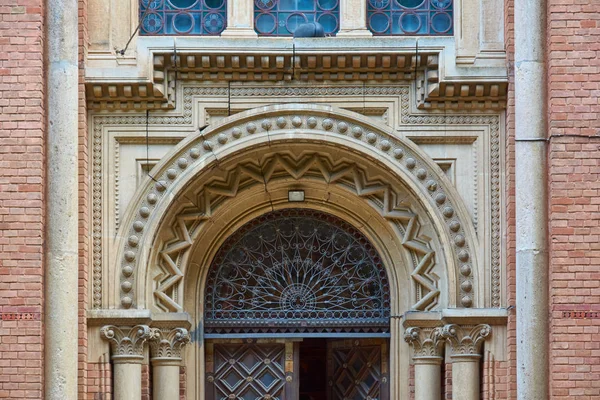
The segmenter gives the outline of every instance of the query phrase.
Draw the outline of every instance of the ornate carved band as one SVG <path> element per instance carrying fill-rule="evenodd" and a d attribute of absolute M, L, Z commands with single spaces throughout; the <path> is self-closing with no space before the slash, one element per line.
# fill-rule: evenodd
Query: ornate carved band
<path fill-rule="evenodd" d="M 116 362 L 125 362 L 129 363 L 136 362 L 142 363 L 144 357 L 143 352 L 145 342 L 152 338 L 153 332 L 147 325 L 139 325 L 132 327 L 119 327 L 112 325 L 108 325 L 101 328 L 101 337 L 110 342 L 112 353 L 112 359 Z"/>
<path fill-rule="evenodd" d="M 441 328 L 425 328 L 411 327 L 405 330 L 404 340 L 412 346 L 414 351 L 413 360 L 416 361 L 424 361 L 429 360 L 439 362 L 443 359 L 443 350 L 445 340 L 441 333 Z"/>
<path fill-rule="evenodd" d="M 152 337 L 149 343 L 153 362 L 161 361 L 168 362 L 181 360 L 181 351 L 183 347 L 189 343 L 191 339 L 188 331 L 184 328 L 176 328 L 168 330 L 162 330 L 158 328 L 154 328 L 152 331 Z"/>
<path fill-rule="evenodd" d="M 441 330 L 442 335 L 449 343 L 451 347 L 452 357 L 480 357 L 481 346 L 486 339 L 491 335 L 491 327 L 486 324 L 482 324 L 474 326 L 461 326 L 454 324 L 450 324 L 444 326 Z"/>

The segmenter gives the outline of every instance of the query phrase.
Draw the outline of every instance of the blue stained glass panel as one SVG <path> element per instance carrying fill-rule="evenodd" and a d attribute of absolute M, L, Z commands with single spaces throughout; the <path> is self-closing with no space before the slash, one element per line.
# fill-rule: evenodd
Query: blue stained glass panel
<path fill-rule="evenodd" d="M 299 25 L 309 22 L 319 22 L 323 27 L 326 35 L 335 35 L 339 29 L 339 0 L 255 0 L 254 12 L 255 30 L 261 36 L 292 36 Z"/>
<path fill-rule="evenodd" d="M 453 35 L 453 0 L 367 0 L 367 12 L 368 26 L 374 35 L 425 35 L 448 36 Z"/>
<path fill-rule="evenodd" d="M 140 0 L 140 35 L 219 35 L 227 26 L 227 0 Z"/>

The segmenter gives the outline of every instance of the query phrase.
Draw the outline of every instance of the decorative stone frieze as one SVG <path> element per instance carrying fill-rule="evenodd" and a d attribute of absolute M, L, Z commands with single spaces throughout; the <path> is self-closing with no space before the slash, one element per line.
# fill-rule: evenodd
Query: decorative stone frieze
<path fill-rule="evenodd" d="M 183 347 L 189 343 L 191 339 L 188 330 L 184 328 L 176 328 L 168 330 L 164 330 L 159 328 L 152 328 L 152 337 L 149 342 L 152 360 L 181 360 L 181 352 Z"/>
<path fill-rule="evenodd" d="M 451 351 L 451 357 L 480 357 L 481 347 L 483 343 L 491 334 L 491 327 L 486 324 L 482 324 L 474 326 L 461 326 L 454 324 L 450 324 L 444 326 L 441 330 L 441 335 L 447 340 L 450 345 Z"/>
<path fill-rule="evenodd" d="M 443 356 L 443 352 L 445 340 L 441 333 L 441 328 L 427 328 L 411 327 L 406 329 L 404 336 L 404 340 L 412 346 L 413 350 L 413 360 L 424 359 L 439 358 L 440 362 Z"/>
<path fill-rule="evenodd" d="M 108 325 L 101 328 L 101 337 L 110 342 L 112 351 L 112 359 L 116 362 L 122 361 L 130 363 L 136 361 L 141 363 L 144 357 L 143 352 L 145 343 L 153 337 L 153 331 L 146 325 L 139 325 L 132 327 L 119 327 L 112 325 Z"/>

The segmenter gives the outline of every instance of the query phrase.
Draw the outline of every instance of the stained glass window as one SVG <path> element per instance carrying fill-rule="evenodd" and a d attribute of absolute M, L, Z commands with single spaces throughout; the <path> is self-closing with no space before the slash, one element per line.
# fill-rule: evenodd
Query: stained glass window
<path fill-rule="evenodd" d="M 218 35 L 226 28 L 227 6 L 226 0 L 140 0 L 140 14 L 141 22 L 140 35 Z"/>
<path fill-rule="evenodd" d="M 339 0 L 255 0 L 254 15 L 255 30 L 259 35 L 266 36 L 291 36 L 299 25 L 309 22 L 319 22 L 323 27 L 326 35 L 334 35 L 339 29 Z"/>
<path fill-rule="evenodd" d="M 367 16 L 369 29 L 376 35 L 453 35 L 453 0 L 367 0 Z"/>

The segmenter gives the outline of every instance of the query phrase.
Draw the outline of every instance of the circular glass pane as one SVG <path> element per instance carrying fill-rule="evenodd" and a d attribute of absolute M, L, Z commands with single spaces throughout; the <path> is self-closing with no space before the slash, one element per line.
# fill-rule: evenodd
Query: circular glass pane
<path fill-rule="evenodd" d="M 144 19 L 143 24 L 143 28 L 145 32 L 150 33 L 156 33 L 161 30 L 163 25 L 163 21 L 160 15 L 153 13 L 148 13 Z"/>
<path fill-rule="evenodd" d="M 276 2 L 273 0 L 255 0 L 255 3 L 258 8 L 263 10 L 267 10 L 272 8 L 275 6 Z"/>
<path fill-rule="evenodd" d="M 205 5 L 209 8 L 213 9 L 217 9 L 221 8 L 224 4 L 225 0 L 204 0 Z"/>
<path fill-rule="evenodd" d="M 319 0 L 318 3 L 319 8 L 323 10 L 332 10 L 337 7 L 338 3 L 338 1 L 336 0 Z"/>
<path fill-rule="evenodd" d="M 434 31 L 438 33 L 445 33 L 449 31 L 452 26 L 452 20 L 449 14 L 445 13 L 436 13 L 431 20 L 431 26 Z"/>
<path fill-rule="evenodd" d="M 307 22 L 307 18 L 302 14 L 296 13 L 289 16 L 286 21 L 286 26 L 287 30 L 291 33 L 294 33 L 298 26 Z"/>
<path fill-rule="evenodd" d="M 338 26 L 338 22 L 336 17 L 332 14 L 324 14 L 319 17 L 318 22 L 323 26 L 324 30 L 324 32 L 328 34 L 336 31 Z"/>
<path fill-rule="evenodd" d="M 266 34 L 271 33 L 275 30 L 276 26 L 276 22 L 274 16 L 270 14 L 260 14 L 256 19 L 255 23 L 258 33 Z"/>
<path fill-rule="evenodd" d="M 207 32 L 211 34 L 217 34 L 223 31 L 225 27 L 225 22 L 224 18 L 221 14 L 215 13 L 208 13 L 204 18 L 204 27 Z"/>
<path fill-rule="evenodd" d="M 192 7 L 192 6 L 200 0 L 169 0 L 172 6 L 179 9 L 183 9 Z"/>
<path fill-rule="evenodd" d="M 451 5 L 452 1 L 450 0 L 431 0 L 431 4 L 436 8 L 441 9 L 445 9 L 449 7 Z"/>
<path fill-rule="evenodd" d="M 390 18 L 386 14 L 380 13 L 375 13 L 370 16 L 369 23 L 372 31 L 376 33 L 385 33 L 389 29 L 390 23 Z"/>
<path fill-rule="evenodd" d="M 424 0 L 396 0 L 400 5 L 401 7 L 410 8 L 415 8 L 421 6 L 424 2 Z"/>
<path fill-rule="evenodd" d="M 147 8 L 152 9 L 157 9 L 162 6 L 162 0 L 143 0 L 142 3 L 142 8 L 145 9 Z"/>
<path fill-rule="evenodd" d="M 421 25 L 420 20 L 417 15 L 410 13 L 406 13 L 401 16 L 399 20 L 400 24 L 402 30 L 408 33 L 415 33 L 419 31 Z"/>
<path fill-rule="evenodd" d="M 386 8 L 390 3 L 390 0 L 369 0 L 369 3 L 373 8 L 380 9 Z"/>
<path fill-rule="evenodd" d="M 193 29 L 194 23 L 193 19 L 191 15 L 187 13 L 179 13 L 173 18 L 172 22 L 174 30 L 178 33 L 188 33 Z"/>

